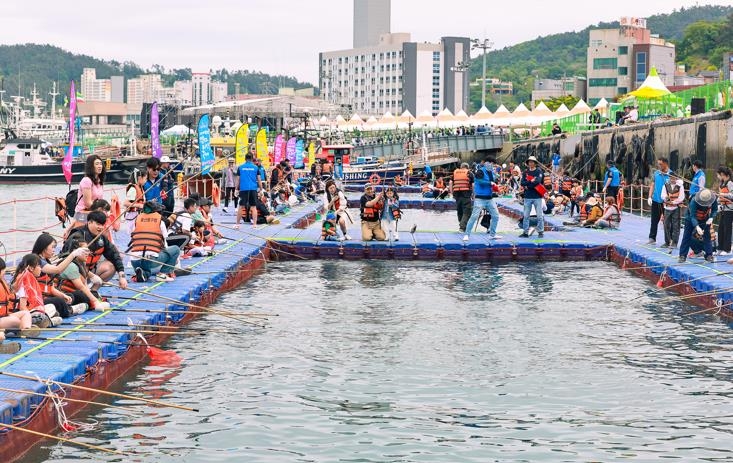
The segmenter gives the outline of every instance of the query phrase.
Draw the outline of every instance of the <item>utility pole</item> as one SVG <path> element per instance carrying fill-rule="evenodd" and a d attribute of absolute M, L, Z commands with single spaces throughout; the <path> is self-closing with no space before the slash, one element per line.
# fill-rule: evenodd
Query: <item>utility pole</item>
<path fill-rule="evenodd" d="M 483 53 L 482 80 L 482 93 L 481 95 L 482 107 L 485 107 L 486 101 L 486 56 L 487 50 L 491 49 L 493 43 L 485 38 L 483 40 L 475 39 L 471 39 L 472 49 L 482 49 Z"/>
<path fill-rule="evenodd" d="M 51 117 L 52 119 L 56 117 L 55 113 L 56 103 L 56 98 L 59 94 L 56 87 L 56 82 L 53 82 L 53 88 L 51 92 L 49 92 L 49 96 L 50 95 L 52 99 L 51 100 L 52 107 L 51 108 Z"/>

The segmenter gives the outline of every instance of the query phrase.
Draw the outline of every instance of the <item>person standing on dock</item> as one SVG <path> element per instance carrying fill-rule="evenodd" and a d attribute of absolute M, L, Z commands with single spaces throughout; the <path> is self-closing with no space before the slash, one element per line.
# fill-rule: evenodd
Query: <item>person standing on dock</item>
<path fill-rule="evenodd" d="M 237 201 L 235 197 L 236 183 L 237 172 L 234 158 L 230 158 L 228 162 L 228 168 L 224 172 L 224 190 L 225 194 L 224 199 L 224 206 L 222 210 L 223 213 L 228 213 L 227 209 L 229 206 L 230 199 L 235 202 L 235 207 Z"/>
<path fill-rule="evenodd" d="M 618 193 L 621 183 L 621 174 L 613 161 L 609 159 L 606 163 L 607 169 L 605 175 L 605 179 L 604 183 L 603 192 L 605 195 L 613 197 L 614 199 L 617 198 Z"/>
<path fill-rule="evenodd" d="M 665 243 L 660 247 L 665 248 L 676 248 L 678 243 L 680 230 L 681 218 L 681 214 L 680 205 L 685 201 L 685 196 L 683 180 L 674 173 L 670 173 L 670 179 L 664 186 L 661 195 L 664 205 L 664 233 Z"/>
<path fill-rule="evenodd" d="M 717 169 L 716 175 L 719 181 L 719 186 L 718 195 L 720 210 L 720 217 L 718 225 L 718 243 L 717 247 L 719 255 L 727 255 L 731 253 L 731 239 L 733 232 L 733 183 L 731 170 L 728 167 L 722 166 Z"/>
<path fill-rule="evenodd" d="M 249 214 L 249 219 L 253 226 L 257 224 L 257 210 L 256 206 L 259 181 L 259 168 L 252 162 L 253 156 L 248 153 L 245 158 L 245 163 L 239 166 L 238 170 L 239 176 L 239 207 L 237 213 L 236 223 L 234 228 L 238 230 L 243 214 Z"/>
<path fill-rule="evenodd" d="M 370 241 L 374 239 L 380 241 L 385 241 L 386 237 L 385 233 L 381 226 L 380 218 L 384 203 L 383 192 L 376 196 L 373 185 L 367 183 L 364 188 L 364 193 L 360 200 L 362 241 Z"/>
<path fill-rule="evenodd" d="M 458 169 L 454 170 L 452 178 L 450 182 L 449 187 L 451 194 L 455 200 L 457 213 L 459 224 L 459 233 L 465 233 L 467 224 L 472 212 L 472 185 L 474 180 L 473 175 L 469 170 L 469 164 L 464 162 Z"/>
<path fill-rule="evenodd" d="M 530 219 L 533 206 L 536 212 L 537 222 L 538 237 L 542 238 L 544 234 L 543 197 L 546 192 L 543 185 L 544 181 L 544 175 L 542 170 L 538 166 L 538 162 L 535 156 L 530 156 L 526 162 L 528 168 L 524 173 L 521 180 L 521 184 L 524 194 L 523 227 L 523 233 L 519 236 L 524 238 L 529 237 Z"/>
<path fill-rule="evenodd" d="M 468 241 L 475 224 L 482 212 L 488 213 L 491 217 L 491 224 L 488 232 L 490 239 L 498 239 L 502 237 L 495 235 L 499 220 L 499 211 L 493 199 L 495 197 L 494 188 L 496 184 L 493 170 L 494 158 L 487 158 L 486 162 L 481 163 L 477 168 L 474 177 L 474 199 L 471 216 L 468 221 L 463 241 Z"/>
<path fill-rule="evenodd" d="M 78 200 L 74 208 L 75 213 L 71 224 L 69 230 L 82 226 L 86 223 L 88 214 L 91 210 L 92 203 L 98 199 L 103 199 L 104 195 L 104 184 L 106 173 L 106 167 L 104 162 L 98 155 L 90 155 L 85 162 L 85 167 L 84 176 L 79 184 L 78 193 Z"/>
<path fill-rule="evenodd" d="M 653 179 L 649 186 L 649 190 L 647 202 L 651 209 L 651 220 L 648 244 L 656 244 L 656 240 L 659 223 L 663 213 L 664 207 L 664 203 L 661 196 L 664 186 L 669 180 L 671 172 L 669 168 L 669 162 L 667 158 L 662 157 L 657 160 L 658 169 L 654 173 Z"/>
<path fill-rule="evenodd" d="M 703 189 L 698 192 L 690 202 L 686 213 L 683 237 L 680 246 L 680 251 L 678 262 L 683 263 L 686 261 L 692 238 L 693 233 L 702 237 L 706 261 L 712 263 L 714 259 L 712 247 L 711 230 L 713 221 L 718 212 L 718 208 L 717 195 L 709 189 Z"/>
<path fill-rule="evenodd" d="M 175 205 L 175 197 L 176 181 L 175 177 L 171 171 L 171 165 L 172 161 L 170 157 L 164 154 L 160 159 L 160 175 L 161 197 L 165 212 L 164 215 L 167 216 L 174 212 Z"/>
<path fill-rule="evenodd" d="M 692 164 L 692 169 L 694 173 L 689 190 L 690 197 L 694 197 L 695 194 L 706 187 L 706 178 L 705 173 L 703 169 L 703 163 L 699 160 L 695 160 Z"/>

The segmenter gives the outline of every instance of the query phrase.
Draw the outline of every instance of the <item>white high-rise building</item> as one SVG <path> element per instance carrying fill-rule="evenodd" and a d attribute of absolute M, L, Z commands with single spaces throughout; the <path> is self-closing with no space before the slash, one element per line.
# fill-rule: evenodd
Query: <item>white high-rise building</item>
<path fill-rule="evenodd" d="M 192 81 L 178 81 L 174 82 L 174 90 L 175 90 L 177 105 L 183 107 L 187 107 L 192 105 L 193 97 L 193 86 Z"/>
<path fill-rule="evenodd" d="M 223 82 L 211 82 L 210 87 L 210 103 L 217 103 L 225 101 L 228 92 L 227 83 Z"/>
<path fill-rule="evenodd" d="M 84 68 L 81 77 L 81 94 L 85 101 L 111 101 L 112 87 L 111 79 L 96 79 L 96 69 L 92 68 Z"/>
<path fill-rule="evenodd" d="M 391 33 L 391 0 L 354 0 L 353 29 L 353 48 L 361 48 L 371 46 L 375 46 L 379 44 L 380 36 Z"/>
<path fill-rule="evenodd" d="M 210 89 L 211 77 L 209 73 L 192 73 L 193 97 L 193 106 L 199 106 L 211 103 L 209 93 Z"/>
<path fill-rule="evenodd" d="M 140 76 L 143 94 L 143 103 L 151 103 L 157 100 L 158 96 L 163 89 L 161 76 L 158 74 L 146 74 Z"/>
<path fill-rule="evenodd" d="M 141 78 L 136 78 L 132 79 L 128 79 L 127 84 L 127 99 L 126 101 L 128 105 L 142 106 L 144 99 L 143 84 Z"/>

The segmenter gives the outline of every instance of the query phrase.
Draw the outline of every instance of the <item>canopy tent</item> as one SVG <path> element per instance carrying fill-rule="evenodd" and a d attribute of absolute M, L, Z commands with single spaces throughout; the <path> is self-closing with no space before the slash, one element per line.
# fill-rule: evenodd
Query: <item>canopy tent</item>
<path fill-rule="evenodd" d="M 567 116 L 570 114 L 570 111 L 564 103 L 563 102 L 554 113 L 555 118 L 559 118 Z"/>
<path fill-rule="evenodd" d="M 415 121 L 415 117 L 411 114 L 409 110 L 405 110 L 398 118 L 397 116 L 397 122 L 400 123 L 406 123 L 413 122 Z"/>
<path fill-rule="evenodd" d="M 469 120 L 469 116 L 467 114 L 464 110 L 460 110 L 459 112 L 455 114 L 455 120 L 459 122 L 465 122 Z"/>
<path fill-rule="evenodd" d="M 608 109 L 609 103 L 605 98 L 601 98 L 598 102 L 593 108 L 593 109 L 597 109 L 602 113 L 606 113 Z"/>
<path fill-rule="evenodd" d="M 540 101 L 540 103 L 531 111 L 531 115 L 527 119 L 528 124 L 533 125 L 537 125 L 549 120 L 553 118 L 553 112 L 546 106 L 544 102 Z"/>
<path fill-rule="evenodd" d="M 573 108 L 570 112 L 571 115 L 590 113 L 592 110 L 583 99 L 580 99 Z"/>
<path fill-rule="evenodd" d="M 323 115 L 318 121 L 317 124 L 320 126 L 328 126 L 330 125 L 330 121 L 327 116 Z"/>
<path fill-rule="evenodd" d="M 449 123 L 455 121 L 455 117 L 450 110 L 446 107 L 441 111 L 438 114 L 435 119 L 437 122 L 442 123 Z"/>
<path fill-rule="evenodd" d="M 356 113 L 354 113 L 347 123 L 348 125 L 352 126 L 356 126 L 364 124 L 364 120 Z"/>
<path fill-rule="evenodd" d="M 431 126 L 435 124 L 435 119 L 432 114 L 429 110 L 425 110 L 419 114 L 415 121 L 418 125 L 425 126 Z"/>
<path fill-rule="evenodd" d="M 511 122 L 511 114 L 507 108 L 502 104 L 497 109 L 494 114 L 492 118 L 492 124 L 498 126 L 505 125 L 509 125 Z"/>
<path fill-rule="evenodd" d="M 194 132 L 185 125 L 175 125 L 171 127 L 160 132 L 160 135 L 165 136 L 181 136 L 188 135 Z"/>
<path fill-rule="evenodd" d="M 365 124 L 370 127 L 374 126 L 378 122 L 375 116 L 370 116 L 366 122 Z"/>
<path fill-rule="evenodd" d="M 393 115 L 392 115 L 390 111 L 387 111 L 379 120 L 379 124 L 387 125 L 391 124 L 395 124 L 397 122 L 397 118 Z"/>
<path fill-rule="evenodd" d="M 335 118 L 334 123 L 338 126 L 343 126 L 346 122 L 346 121 L 340 114 Z"/>
<path fill-rule="evenodd" d="M 472 125 L 483 125 L 489 123 L 489 120 L 493 118 L 493 114 L 484 106 L 482 106 L 479 111 L 472 115 L 469 119 Z"/>
<path fill-rule="evenodd" d="M 520 103 L 511 114 L 510 119 L 510 125 L 523 125 L 528 123 L 531 112 L 523 103 Z"/>
<path fill-rule="evenodd" d="M 649 75 L 638 89 L 631 92 L 628 94 L 636 98 L 645 99 L 658 98 L 671 93 L 666 87 L 659 76 L 655 67 L 651 67 Z"/>

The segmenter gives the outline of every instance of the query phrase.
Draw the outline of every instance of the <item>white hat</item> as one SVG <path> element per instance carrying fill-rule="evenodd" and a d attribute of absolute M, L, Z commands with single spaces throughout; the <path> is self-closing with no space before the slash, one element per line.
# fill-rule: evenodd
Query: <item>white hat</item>
<path fill-rule="evenodd" d="M 711 206 L 713 202 L 717 199 L 717 195 L 709 189 L 706 188 L 701 190 L 695 195 L 694 200 L 696 203 L 703 207 L 707 207 Z"/>
<path fill-rule="evenodd" d="M 535 156 L 529 156 L 529 157 L 525 162 L 525 164 L 527 164 L 531 161 L 537 163 L 539 162 Z"/>
<path fill-rule="evenodd" d="M 163 155 L 160 159 L 160 163 L 171 163 L 172 161 L 170 157 L 166 155 Z"/>

